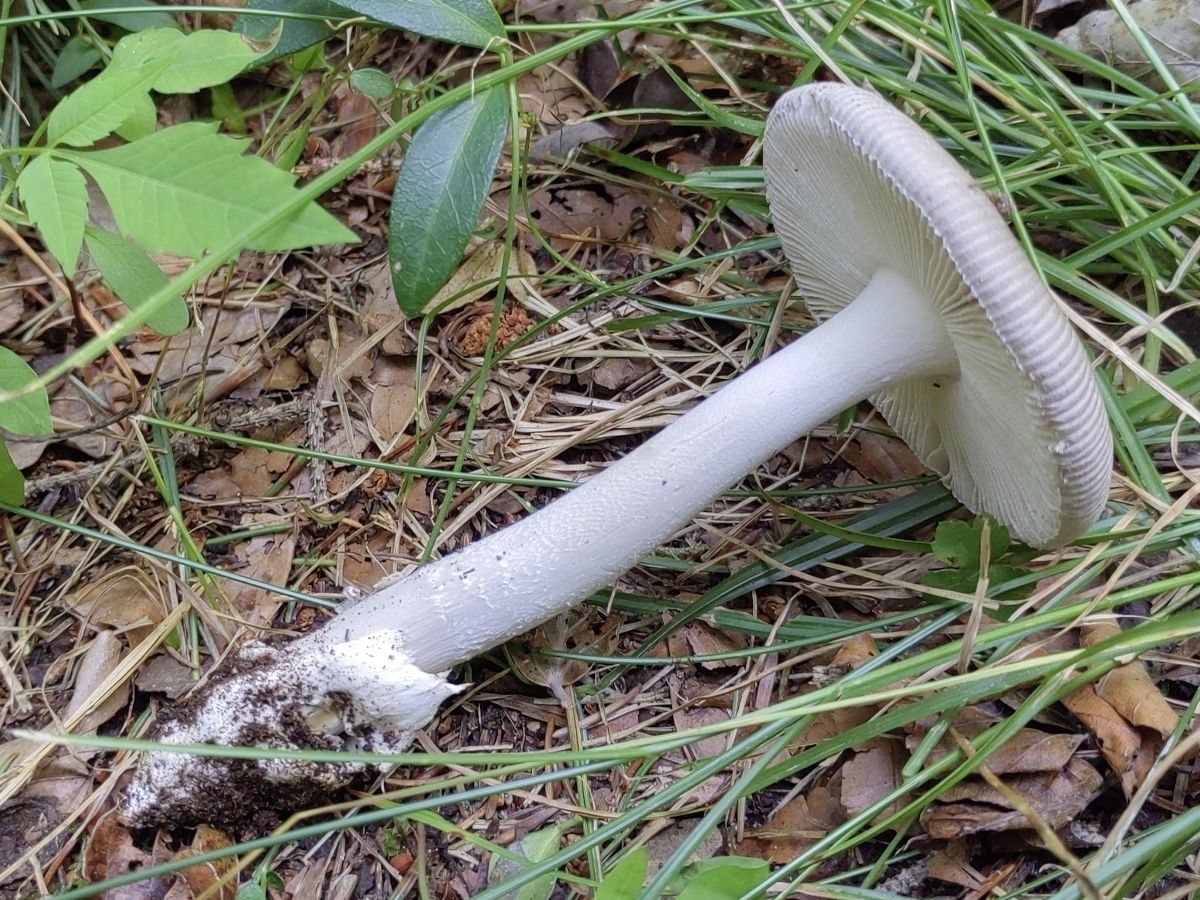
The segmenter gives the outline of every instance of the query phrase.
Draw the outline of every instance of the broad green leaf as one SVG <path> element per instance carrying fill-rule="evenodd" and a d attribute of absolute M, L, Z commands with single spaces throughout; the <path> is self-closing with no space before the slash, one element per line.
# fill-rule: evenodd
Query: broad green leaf
<path fill-rule="evenodd" d="M 134 141 L 152 134 L 157 126 L 157 109 L 153 100 L 148 93 L 141 96 L 140 100 L 128 118 L 116 129 L 116 133 L 126 141 Z"/>
<path fill-rule="evenodd" d="M 39 387 L 34 390 L 6 400 L 0 400 L 0 428 L 15 434 L 28 435 L 48 434 L 51 430 L 51 423 L 48 398 L 44 388 Z M 19 355 L 0 345 L 0 395 L 21 391 L 37 380 L 37 375 Z"/>
<path fill-rule="evenodd" d="M 431 117 L 416 133 L 405 156 L 394 189 L 389 225 L 389 253 L 394 287 L 401 309 L 408 315 L 419 314 L 457 267 L 487 194 L 508 126 L 508 103 L 506 89 L 497 86 Z"/>
<path fill-rule="evenodd" d="M 268 895 L 265 889 L 256 882 L 252 881 L 242 885 L 238 888 L 236 895 L 235 900 L 267 900 Z"/>
<path fill-rule="evenodd" d="M 13 462 L 3 442 L 0 440 L 0 501 L 14 506 L 20 506 L 24 499 L 24 478 Z"/>
<path fill-rule="evenodd" d="M 648 864 L 648 849 L 642 846 L 627 854 L 605 877 L 593 895 L 593 900 L 637 900 L 641 894 L 641 890 L 647 874 Z"/>
<path fill-rule="evenodd" d="M 26 211 L 41 235 L 46 246 L 57 261 L 68 278 L 74 277 L 86 219 L 88 199 L 85 181 L 82 172 L 73 164 L 42 154 L 31 160 L 21 171 L 16 184 Z"/>
<path fill-rule="evenodd" d="M 395 91 L 395 86 L 390 76 L 378 69 L 372 68 L 365 68 L 352 71 L 349 80 L 352 88 L 365 95 L 378 100 L 386 100 L 391 98 Z"/>
<path fill-rule="evenodd" d="M 132 309 L 139 307 L 170 281 L 158 267 L 138 246 L 121 235 L 95 228 L 87 228 L 86 233 L 87 247 L 104 280 L 122 302 Z M 146 320 L 146 324 L 160 334 L 169 335 L 178 333 L 187 327 L 189 319 L 187 306 L 181 296 L 177 295 Z"/>
<path fill-rule="evenodd" d="M 185 34 L 173 28 L 159 28 L 128 35 L 116 44 L 109 67 L 109 71 L 121 71 L 164 60 L 170 63 L 152 84 L 152 89 L 158 92 L 172 94 L 189 93 L 229 81 L 260 55 L 244 37 L 228 31 L 205 29 Z"/>
<path fill-rule="evenodd" d="M 979 572 L 980 554 L 985 517 L 980 516 L 969 522 L 950 520 L 939 523 L 931 547 L 937 557 L 950 565 L 968 572 Z M 1010 541 L 1007 529 L 995 521 L 989 521 L 990 561 L 995 562 L 1007 551 Z"/>
<path fill-rule="evenodd" d="M 504 26 L 489 0 L 406 0 L 400 4 L 392 0 L 343 0 L 341 5 L 385 25 L 453 43 L 477 47 L 485 47 L 498 39 L 503 40 L 505 36 Z"/>
<path fill-rule="evenodd" d="M 51 78 L 52 87 L 59 88 L 82 76 L 101 60 L 101 55 L 94 43 L 77 34 L 69 40 L 58 53 Z"/>
<path fill-rule="evenodd" d="M 164 59 L 139 68 L 117 71 L 106 70 L 74 91 L 57 104 L 47 118 L 47 140 L 50 145 L 64 144 L 76 147 L 87 146 L 108 135 L 123 124 L 134 112 L 153 84 L 168 64 Z"/>
<path fill-rule="evenodd" d="M 693 864 L 685 871 L 686 885 L 679 893 L 678 900 L 733 900 L 752 893 L 770 873 L 769 864 L 763 860 L 735 857 L 716 857 Z"/>
<path fill-rule="evenodd" d="M 259 63 L 270 63 L 327 40 L 335 32 L 323 21 L 255 15 L 251 11 L 280 11 L 311 14 L 333 22 L 353 17 L 346 9 L 326 0 L 249 0 L 235 22 L 234 30 L 252 40 L 263 52 Z"/>
<path fill-rule="evenodd" d="M 551 857 L 559 848 L 563 830 L 559 827 L 549 827 L 526 834 L 521 841 L 521 851 L 532 863 L 539 863 Z M 547 900 L 553 892 L 556 880 L 553 874 L 547 874 L 519 888 L 514 895 L 514 900 Z"/>
<path fill-rule="evenodd" d="M 176 23 L 171 14 L 158 8 L 158 4 L 152 0 L 84 0 L 80 5 L 81 9 L 89 13 L 89 18 L 107 22 L 130 32 L 162 27 L 173 27 Z M 104 12 L 108 10 L 135 10 L 140 7 L 144 12 Z"/>
<path fill-rule="evenodd" d="M 540 863 L 554 855 L 559 849 L 564 831 L 564 823 L 531 832 L 510 847 L 511 851 L 521 854 L 532 863 Z M 516 889 L 507 895 L 512 900 L 548 900 L 554 890 L 556 879 L 554 873 L 548 873 Z M 523 865 L 505 857 L 493 856 L 489 869 L 489 881 L 497 883 L 518 873 Z"/>
<path fill-rule="evenodd" d="M 120 147 L 85 153 L 68 153 L 97 183 L 109 204 L 119 229 L 152 254 L 173 253 L 196 258 L 255 226 L 295 196 L 294 177 L 258 157 L 243 155 L 248 141 L 219 136 L 213 123 L 186 123 L 158 131 L 148 137 Z M 316 203 L 309 203 L 290 219 L 258 236 L 246 249 L 281 250 L 325 244 L 357 242 L 356 236 Z"/>

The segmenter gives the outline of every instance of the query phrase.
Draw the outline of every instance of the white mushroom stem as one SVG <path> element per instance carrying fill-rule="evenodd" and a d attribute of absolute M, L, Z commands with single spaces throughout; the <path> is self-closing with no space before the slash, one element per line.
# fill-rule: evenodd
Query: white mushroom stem
<path fill-rule="evenodd" d="M 458 687 L 444 679 L 446 670 L 565 611 L 609 583 L 682 527 L 727 487 L 813 427 L 884 386 L 922 377 L 955 379 L 960 367 L 944 327 L 915 286 L 890 271 L 879 271 L 855 301 L 807 335 L 750 369 L 603 473 L 520 522 L 349 604 L 320 631 L 285 646 L 246 645 L 189 706 L 161 725 L 157 738 L 166 744 L 247 744 L 282 749 L 400 751 Z M 125 796 L 125 814 L 147 825 L 239 821 L 258 812 L 257 803 L 291 810 L 310 803 L 314 791 L 328 791 L 366 770 L 361 765 L 264 760 L 254 764 L 165 753 L 148 754 Z"/>
<path fill-rule="evenodd" d="M 920 377 L 956 377 L 959 365 L 943 324 L 914 285 L 890 271 L 879 271 L 852 304 L 815 329 L 747 371 L 605 471 L 527 518 L 376 591 L 337 616 L 315 640 L 346 641 L 384 629 L 398 629 L 409 660 L 427 673 L 441 672 L 546 621 L 606 586 L 685 525 L 724 490 L 812 428 L 885 386 Z"/>

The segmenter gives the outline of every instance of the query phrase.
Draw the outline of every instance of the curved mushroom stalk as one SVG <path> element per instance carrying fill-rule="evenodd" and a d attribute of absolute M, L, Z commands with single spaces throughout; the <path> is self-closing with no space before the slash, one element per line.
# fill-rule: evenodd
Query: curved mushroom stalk
<path fill-rule="evenodd" d="M 718 495 L 788 445 L 875 390 L 921 377 L 954 380 L 959 366 L 944 327 L 912 285 L 890 271 L 880 271 L 851 306 L 744 373 L 603 472 L 532 515 L 378 591 L 339 615 L 331 626 L 339 640 L 352 639 L 390 626 L 402 629 L 408 658 L 427 672 L 443 671 L 544 622 L 602 589 L 685 526 Z"/>
<path fill-rule="evenodd" d="M 161 728 L 158 738 L 168 743 L 266 744 L 285 749 L 403 750 L 414 731 L 432 718 L 442 700 L 460 690 L 439 674 L 562 613 L 608 584 L 673 535 L 724 490 L 787 445 L 877 388 L 919 377 L 953 378 L 959 367 L 943 327 L 909 283 L 884 270 L 848 308 L 740 376 L 600 474 L 527 518 L 353 602 L 319 631 L 276 651 L 255 642 L 242 650 L 231 674 L 213 682 L 197 703 L 186 707 Z M 140 822 L 222 821 L 243 813 L 236 798 L 249 797 L 260 808 L 270 798 L 284 808 L 365 771 L 351 763 L 332 766 L 266 760 L 260 766 L 156 752 L 140 768 L 124 802 L 126 815 Z"/>
<path fill-rule="evenodd" d="M 783 97 L 768 121 L 764 153 L 769 201 L 797 281 L 823 324 L 741 375 L 607 470 L 525 519 L 346 606 L 323 630 L 274 652 L 256 644 L 241 653 L 237 666 L 161 730 L 165 742 L 267 745 L 277 747 L 398 751 L 456 688 L 443 678 L 448 669 L 551 618 L 604 587 L 683 527 L 720 493 L 788 444 L 866 396 L 970 508 L 995 514 L 1018 537 L 1038 547 L 1065 543 L 1095 521 L 1106 495 L 1112 441 L 1086 360 L 1060 312 L 990 203 L 943 149 L 898 111 L 867 91 L 829 84 L 798 89 Z M 127 797 L 127 814 L 144 821 L 231 821 L 241 801 L 287 808 L 311 793 L 315 776 L 328 785 L 362 769 L 248 763 L 152 754 Z"/>

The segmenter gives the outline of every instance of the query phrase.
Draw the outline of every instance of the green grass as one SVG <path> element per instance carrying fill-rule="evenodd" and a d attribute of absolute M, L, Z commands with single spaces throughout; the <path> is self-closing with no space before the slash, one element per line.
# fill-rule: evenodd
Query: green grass
<path fill-rule="evenodd" d="M 1200 632 L 1200 514 L 1181 499 L 1197 477 L 1162 454 L 1175 442 L 1196 442 L 1200 361 L 1162 312 L 1173 302 L 1196 302 L 1200 274 L 1179 268 L 1200 232 L 1200 196 L 1195 189 L 1200 120 L 1185 95 L 1169 97 L 1002 17 L 978 0 L 925 4 L 847 0 L 779 6 L 764 0 L 730 0 L 716 9 L 700 3 L 645 4 L 624 21 L 514 26 L 508 63 L 484 55 L 476 85 L 502 84 L 561 61 L 566 54 L 629 27 L 718 55 L 742 89 L 685 118 L 693 125 L 754 135 L 779 89 L 757 70 L 792 72 L 799 81 L 830 73 L 877 88 L 923 124 L 990 190 L 1010 198 L 1012 228 L 1051 285 L 1068 299 L 1095 355 L 1116 437 L 1119 473 L 1107 515 L 1072 551 L 1040 557 L 1013 583 L 983 586 L 981 597 L 920 598 L 884 615 L 802 615 L 772 622 L 753 612 L 775 591 L 914 589 L 926 554 L 895 539 L 928 542 L 933 525 L 957 507 L 940 487 L 926 484 L 901 499 L 814 489 L 793 495 L 762 479 L 729 494 L 748 511 L 826 495 L 859 506 L 820 514 L 823 531 L 775 526 L 738 566 L 661 554 L 641 569 L 658 590 L 596 597 L 593 605 L 626 617 L 630 637 L 620 652 L 556 649 L 545 658 L 585 663 L 589 674 L 569 693 L 566 733 L 547 749 L 513 752 L 418 752 L 388 759 L 426 774 L 414 782 L 191 860 L 237 858 L 245 880 L 300 843 L 392 822 L 420 828 L 462 853 L 507 852 L 450 818 L 521 790 L 536 802 L 560 796 L 582 821 L 576 840 L 477 896 L 497 900 L 549 873 L 580 897 L 668 821 L 683 822 L 688 833 L 645 889 L 655 895 L 679 879 L 708 832 L 739 820 L 768 787 L 805 785 L 869 739 L 903 736 L 919 721 L 949 723 L 964 706 L 1004 697 L 1008 715 L 972 739 L 974 753 L 911 759 L 894 790 L 799 852 L 756 890 L 851 898 L 893 896 L 879 886 L 912 861 L 906 847 L 923 811 L 975 772 L 1022 726 L 1080 730 L 1056 703 L 1131 657 L 1196 666 L 1174 655 Z M 517 342 L 489 351 L 444 398 L 423 394 L 415 445 L 408 458 L 383 464 L 197 427 L 185 406 L 134 420 L 155 449 L 148 473 L 175 530 L 88 528 L 82 511 L 34 515 L 7 508 L 14 528 L 27 537 L 47 529 L 169 560 L 176 576 L 219 594 L 222 574 L 193 536 L 167 435 L 177 432 L 394 473 L 406 490 L 417 477 L 444 485 L 426 540 L 410 556 L 430 556 L 457 507 L 486 489 L 528 501 L 528 489 L 560 490 L 570 482 L 522 459 L 495 466 L 473 448 L 474 426 L 496 372 L 539 364 L 538 351 L 559 327 L 625 299 L 635 311 L 604 324 L 608 338 L 626 348 L 682 332 L 734 335 L 748 362 L 762 350 L 773 322 L 789 333 L 807 325 L 746 272 L 783 272 L 775 240 L 737 227 L 764 209 L 756 164 L 678 175 L 646 154 L 611 151 L 548 174 L 536 168 L 509 174 L 516 209 L 543 177 L 637 183 L 705 206 L 707 221 L 727 223 L 728 248 L 705 251 L 698 240 L 672 253 L 647 250 L 648 271 L 610 279 L 539 238 L 557 270 L 543 282 L 566 301 Z M 1188 763 L 1177 760 L 1158 770 L 1163 790 L 1139 798 L 1157 810 L 1100 851 L 1078 850 L 1078 861 L 1042 850 L 1026 884 L 1004 886 L 1007 897 L 1136 897 L 1160 884 L 1175 889 L 1194 880 L 1186 860 L 1200 848 L 1197 810 L 1161 804 Z M 610 740 L 589 716 L 647 670 L 733 663 L 725 682 L 735 710 L 727 721 L 674 731 L 667 715 L 644 736 Z M 866 631 L 874 635 L 879 655 L 802 695 L 775 689 L 769 705 L 746 712 L 769 654 L 778 654 L 785 674 Z M 322 195 L 469 88 L 434 71 L 417 104 L 365 147 L 309 182 L 305 197 Z M 1131 625 L 1107 644 L 1028 656 L 1025 648 L 1093 616 L 1132 611 Z M 698 619 L 745 641 L 745 650 L 669 655 L 665 641 Z M 877 710 L 867 722 L 782 757 L 781 752 L 819 715 L 857 707 Z M 656 282 L 716 272 L 719 292 L 693 305 L 638 297 Z M 123 324 L 72 353 L 46 376 L 59 376 L 120 340 L 134 325 Z M 183 867 L 179 862 L 68 890 L 61 897 L 84 897 Z M 1006 619 L 972 636 L 960 629 L 977 600 Z M 588 807 L 601 776 L 622 787 L 614 815 Z M 1198 695 L 1172 697 L 1184 722 L 1159 759 L 1191 731 Z M 175 277 L 175 287 L 191 288 L 218 270 L 219 253 Z M 302 127 L 288 103 L 294 83 L 263 114 L 289 128 Z M 418 358 L 436 355 L 435 317 L 420 323 Z M 990 603 L 1013 586 L 1036 592 L 1035 604 Z M 691 757 L 687 752 L 712 735 L 726 736 L 722 752 Z M 563 38 L 530 54 L 518 43 L 548 30 Z M 184 653 L 199 660 L 205 639 L 193 618 Z M 408 883 L 418 895 L 431 889 L 420 858 Z M 726 779 L 714 800 L 691 799 L 715 776 Z M 56 41 L 27 25 L 11 25 L 10 49 L 21 35 Z M 86 745 L 140 750 L 144 744 L 87 738 Z M 347 74 L 334 55 L 321 92 Z M 300 577 L 285 595 L 298 602 L 312 595 Z M 720 518 L 713 527 L 739 535 L 736 518 Z M 452 718 L 477 696 L 471 691 L 445 712 Z M 836 613 L 852 610 L 836 592 L 828 604 Z M 164 532 L 176 535 L 172 552 L 157 544 Z M 685 584 L 692 597 L 673 597 L 674 584 Z"/>

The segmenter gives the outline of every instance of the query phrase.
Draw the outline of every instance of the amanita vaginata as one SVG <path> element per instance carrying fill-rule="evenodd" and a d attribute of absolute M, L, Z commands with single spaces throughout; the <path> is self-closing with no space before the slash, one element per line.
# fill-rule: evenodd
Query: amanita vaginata
<path fill-rule="evenodd" d="M 247 644 L 232 675 L 215 679 L 182 715 L 161 728 L 159 740 L 299 748 L 398 750 L 458 688 L 443 677 L 450 668 L 555 616 L 609 584 L 748 472 L 840 411 L 866 397 L 970 510 L 991 513 L 1022 541 L 1039 548 L 1060 546 L 1086 530 L 1102 511 L 1110 479 L 1111 435 L 1087 359 L 1059 308 L 988 198 L 938 143 L 892 105 L 867 90 L 838 84 L 813 84 L 784 94 L 768 118 L 763 152 L 768 200 L 799 293 L 822 324 L 742 374 L 623 459 L 537 513 L 350 604 L 318 633 L 279 647 Z M 265 790 L 286 806 L 289 796 L 341 783 L 359 768 L 267 760 L 255 765 L 156 752 L 144 762 L 127 796 L 126 812 L 140 821 L 228 820 L 239 796 L 261 807 Z"/>

